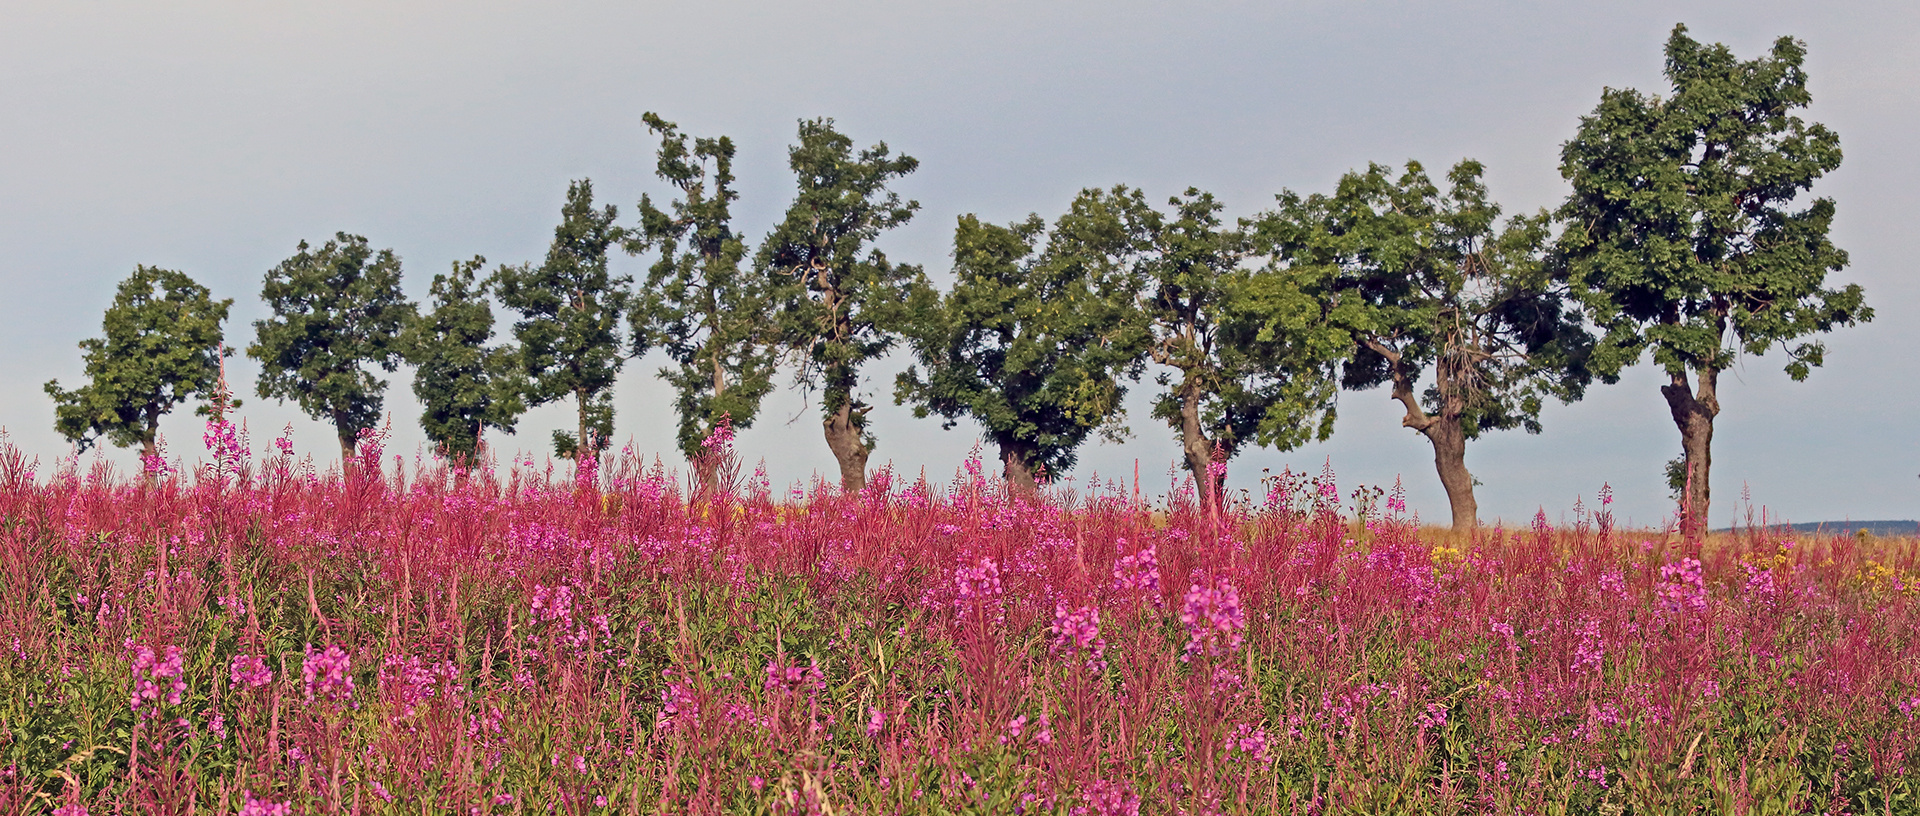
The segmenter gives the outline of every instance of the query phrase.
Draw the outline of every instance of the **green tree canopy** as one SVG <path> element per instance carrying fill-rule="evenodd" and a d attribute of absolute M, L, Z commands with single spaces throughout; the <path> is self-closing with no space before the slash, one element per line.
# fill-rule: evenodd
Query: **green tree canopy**
<path fill-rule="evenodd" d="M 1272 269 L 1257 275 L 1246 268 L 1253 246 L 1245 226 L 1226 227 L 1218 215 L 1223 206 L 1210 194 L 1191 189 L 1169 201 L 1174 212 L 1165 215 L 1147 206 L 1136 191 L 1125 195 L 1141 242 L 1141 262 L 1146 284 L 1142 305 L 1152 332 L 1150 359 L 1168 369 L 1156 378 L 1164 390 L 1155 398 L 1154 415 L 1176 431 L 1189 472 L 1209 502 L 1218 502 L 1225 482 L 1224 463 L 1251 443 L 1283 450 L 1332 435 L 1335 387 L 1330 367 L 1343 348 L 1316 319 L 1317 307 L 1286 269 Z"/>
<path fill-rule="evenodd" d="M 485 266 L 485 259 L 479 256 L 453 264 L 450 273 L 436 275 L 432 284 L 430 310 L 409 323 L 401 339 L 407 361 L 416 366 L 412 390 L 423 406 L 421 426 L 443 455 L 460 463 L 471 463 L 478 452 L 483 429 L 491 428 L 511 433 L 525 408 L 522 396 L 525 387 L 516 348 L 487 348 L 493 333 L 494 318 L 484 285 L 476 281 L 477 271 Z"/>
<path fill-rule="evenodd" d="M 1078 448 L 1098 427 L 1118 428 L 1125 388 L 1119 380 L 1142 369 L 1147 336 L 1136 302 L 1140 285 L 1130 261 L 1132 240 L 1125 218 L 1108 193 L 1091 189 L 1080 194 L 1048 235 L 1044 221 L 1036 215 L 1004 227 L 982 222 L 973 215 L 960 216 L 954 238 L 955 287 L 942 298 L 929 287 L 915 288 L 907 332 L 926 377 L 914 366 L 897 377 L 896 401 L 913 403 L 916 416 L 941 415 L 950 429 L 962 415 L 980 422 L 989 441 L 999 447 L 1007 481 L 1017 490 L 1034 490 L 1036 470 L 1058 475 L 1073 466 Z"/>
<path fill-rule="evenodd" d="M 775 356 L 771 346 L 771 313 L 768 279 L 740 268 L 747 247 L 731 225 L 730 204 L 737 199 L 731 169 L 735 148 L 729 137 L 689 139 L 655 113 L 643 118 L 662 139 L 657 155 L 657 174 L 680 190 L 680 197 L 662 211 L 644 194 L 640 202 L 640 229 L 628 242 L 630 252 L 660 252 L 631 314 L 635 357 L 652 347 L 661 347 L 678 366 L 660 373 L 676 389 L 679 418 L 678 442 L 689 459 L 701 455 L 703 439 L 725 415 L 735 428 L 750 428 L 763 398 L 772 390 Z"/>
<path fill-rule="evenodd" d="M 1708 519 L 1712 430 L 1719 409 L 1718 378 L 1740 351 L 1758 355 L 1777 347 L 1786 353 L 1786 372 L 1799 381 L 1824 360 L 1824 345 L 1799 338 L 1873 318 L 1858 284 L 1826 289 L 1826 274 L 1844 269 L 1848 256 L 1828 239 L 1836 207 L 1830 198 L 1802 199 L 1815 180 L 1839 166 L 1842 156 L 1837 134 L 1792 114 L 1809 104 L 1804 44 L 1783 36 L 1764 57 L 1741 62 L 1723 45 L 1702 45 L 1677 25 L 1666 45 L 1666 72 L 1673 92 L 1666 98 L 1610 88 L 1562 150 L 1561 172 L 1573 189 L 1556 216 L 1565 223 L 1558 249 L 1576 294 L 1604 333 L 1593 355 L 1596 369 L 1610 373 L 1637 362 L 1649 348 L 1668 377 L 1661 390 L 1683 439 L 1686 523 L 1694 531 Z"/>
<path fill-rule="evenodd" d="M 800 385 L 822 391 L 823 431 L 841 471 L 843 489 L 856 490 L 866 486 L 866 462 L 875 442 L 865 426 L 869 406 L 858 394 L 861 366 L 886 352 L 898 338 L 910 289 L 925 279 L 919 267 L 893 263 L 870 244 L 884 231 L 906 223 L 920 206 L 887 189 L 888 183 L 917 169 L 918 161 L 906 155 L 894 157 L 884 142 L 854 154 L 851 139 L 834 130 L 831 118 L 801 121 L 798 144 L 788 151 L 799 191 L 784 218 L 762 244 L 755 263 L 774 287 L 780 345 L 797 360 Z"/>
<path fill-rule="evenodd" d="M 1276 211 L 1260 220 L 1259 235 L 1278 263 L 1289 266 L 1324 307 L 1326 324 L 1344 334 L 1348 346 L 1341 384 L 1360 391 L 1386 384 L 1406 411 L 1401 424 L 1424 435 L 1433 447 L 1437 471 L 1449 498 L 1454 529 L 1470 529 L 1478 518 L 1473 477 L 1464 464 L 1466 443 L 1485 432 L 1519 427 L 1538 434 L 1543 397 L 1577 400 L 1591 378 L 1584 361 L 1592 342 L 1561 286 L 1556 286 L 1542 257 L 1550 220 L 1544 212 L 1499 223 L 1500 208 L 1488 198 L 1481 164 L 1467 159 L 1452 167 L 1444 194 L 1414 161 L 1396 179 L 1391 168 L 1379 165 L 1343 176 L 1332 195 L 1282 193 Z M 1415 387 L 1430 369 L 1435 378 L 1422 394 Z"/>
<path fill-rule="evenodd" d="M 102 321 L 104 337 L 80 342 L 89 383 L 71 391 L 61 389 L 56 379 L 43 387 L 56 403 L 56 430 L 84 450 L 101 437 L 120 447 L 140 446 L 144 457 L 155 457 L 158 422 L 175 405 L 197 395 L 208 396 L 219 378 L 223 336 L 222 326 L 233 300 L 212 300 L 209 290 L 179 271 L 140 266 L 121 284 Z"/>
<path fill-rule="evenodd" d="M 295 401 L 307 416 L 333 424 L 346 462 L 351 459 L 360 431 L 374 427 L 381 414 L 386 383 L 367 370 L 369 364 L 390 372 L 398 368 L 400 333 L 415 311 L 401 291 L 401 261 L 390 249 L 373 251 L 364 237 L 340 232 L 316 251 L 302 240 L 295 254 L 266 273 L 261 295 L 274 317 L 254 322 L 256 337 L 246 354 L 263 364 L 256 391 L 261 397 Z"/>
<path fill-rule="evenodd" d="M 572 457 L 586 439 L 599 451 L 611 444 L 613 429 L 612 387 L 625 360 L 620 330 L 630 304 L 629 277 L 611 273 L 608 262 L 609 248 L 622 238 L 614 205 L 595 210 L 590 179 L 571 183 L 558 228 L 542 265 L 501 266 L 494 278 L 502 302 L 523 316 L 514 326 L 526 383 L 527 402 L 534 407 L 572 397 L 577 409 L 576 433 L 554 432 L 557 454 Z"/>

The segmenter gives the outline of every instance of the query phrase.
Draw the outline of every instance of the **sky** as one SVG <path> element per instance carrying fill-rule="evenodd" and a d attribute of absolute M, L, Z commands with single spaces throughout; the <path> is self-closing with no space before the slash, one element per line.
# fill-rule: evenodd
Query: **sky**
<path fill-rule="evenodd" d="M 234 304 L 226 336 L 238 348 L 251 342 L 262 276 L 300 243 L 349 231 L 402 256 L 409 296 L 424 300 L 432 275 L 478 253 L 498 265 L 542 258 L 570 180 L 588 178 L 629 224 L 640 195 L 667 196 L 641 115 L 653 110 L 693 135 L 730 135 L 738 145 L 736 227 L 757 241 L 794 195 L 785 159 L 798 119 L 828 116 L 861 146 L 881 141 L 922 163 L 894 188 L 923 205 L 914 221 L 879 240 L 890 257 L 946 275 L 955 218 L 970 213 L 995 222 L 1059 214 L 1079 189 L 1128 183 L 1160 201 L 1191 186 L 1215 192 L 1233 217 L 1257 214 L 1281 191 L 1328 192 L 1344 171 L 1417 158 L 1435 172 L 1466 156 L 1485 162 L 1492 195 L 1512 214 L 1556 205 L 1566 194 L 1557 153 L 1607 86 L 1663 93 L 1662 46 L 1676 22 L 1749 60 L 1785 34 L 1806 41 L 1813 105 L 1801 114 L 1838 132 L 1846 161 L 1814 189 L 1839 204 L 1833 239 L 1852 259 L 1828 284 L 1862 283 L 1877 319 L 1827 336 L 1828 363 L 1803 384 L 1788 380 L 1779 355 L 1744 357 L 1723 379 L 1714 443 L 1715 526 L 1758 512 L 1795 521 L 1920 517 L 1920 290 L 1905 243 L 1920 203 L 1920 4 L 1891 2 L 1392 3 L 1067 0 L 933 2 L 333 2 L 29 0 L 0 11 L 0 380 L 0 421 L 12 444 L 48 463 L 66 454 L 43 383 L 83 383 L 79 341 L 94 336 L 116 285 L 141 264 L 180 269 Z M 1497 432 L 1468 448 L 1483 520 L 1524 525 L 1537 511 L 1562 522 L 1609 484 L 1621 522 L 1660 526 L 1672 513 L 1662 469 L 1680 445 L 1649 363 L 1572 405 L 1548 407 L 1544 433 Z M 1401 483 L 1421 517 L 1444 522 L 1448 509 L 1426 445 L 1382 389 L 1342 394 L 1334 438 L 1289 452 L 1253 449 L 1234 460 L 1230 485 L 1257 492 L 1264 472 L 1334 469 L 1344 487 Z M 876 464 L 948 480 L 979 438 L 968 422 L 948 431 L 891 403 L 899 353 L 867 371 Z M 783 387 L 738 444 L 779 486 L 836 472 L 812 403 Z M 1171 432 L 1148 416 L 1151 380 L 1132 390 L 1130 441 L 1084 447 L 1074 480 L 1140 476 L 1148 493 L 1165 493 L 1178 449 Z M 672 404 L 657 355 L 628 361 L 617 389 L 617 437 L 676 466 Z M 329 427 L 252 392 L 258 366 L 236 354 L 228 372 L 257 448 L 291 425 L 295 444 L 324 463 L 338 457 Z M 387 377 L 394 452 L 422 448 L 408 369 Z M 551 430 L 572 426 L 569 407 L 545 406 L 494 445 L 545 456 Z M 183 409 L 161 426 L 175 456 L 202 457 L 199 420 Z M 617 267 L 640 274 L 646 261 L 621 255 Z M 135 455 L 112 449 L 109 458 L 131 469 Z"/>

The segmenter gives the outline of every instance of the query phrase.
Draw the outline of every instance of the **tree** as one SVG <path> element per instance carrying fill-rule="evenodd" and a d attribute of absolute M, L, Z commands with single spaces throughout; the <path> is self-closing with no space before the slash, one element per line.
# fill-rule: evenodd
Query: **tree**
<path fill-rule="evenodd" d="M 1556 215 L 1565 225 L 1557 248 L 1574 291 L 1604 333 L 1594 353 L 1595 369 L 1610 373 L 1637 362 L 1648 349 L 1669 380 L 1661 389 L 1683 441 L 1686 489 L 1683 522 L 1689 531 L 1701 529 L 1709 516 L 1712 425 L 1721 408 L 1717 379 L 1740 351 L 1759 356 L 1775 346 L 1786 352 L 1786 372 L 1797 382 L 1825 360 L 1822 343 L 1789 341 L 1873 318 L 1859 285 L 1824 289 L 1826 274 L 1844 269 L 1848 256 L 1828 238 L 1836 207 L 1830 198 L 1801 199 L 1816 179 L 1840 166 L 1842 155 L 1836 133 L 1791 114 L 1810 103 L 1802 42 L 1780 37 L 1766 57 L 1740 62 L 1725 45 L 1702 46 L 1677 25 L 1666 45 L 1666 74 L 1673 92 L 1666 98 L 1610 88 L 1562 151 L 1561 172 L 1573 189 Z"/>
<path fill-rule="evenodd" d="M 436 275 L 431 287 L 432 309 L 409 323 L 402 337 L 405 359 L 416 367 L 412 390 L 423 406 L 421 426 L 445 457 L 465 464 L 477 457 L 483 429 L 492 428 L 511 433 L 525 407 L 521 396 L 526 385 L 520 375 L 517 349 L 485 347 L 493 333 L 494 320 L 485 285 L 476 282 L 476 272 L 485 265 L 485 258 L 477 256 L 468 261 L 454 263 L 450 273 Z"/>
<path fill-rule="evenodd" d="M 798 192 L 783 220 L 763 242 L 756 263 L 774 287 L 780 345 L 799 362 L 797 380 L 804 388 L 822 390 L 823 434 L 839 466 L 844 490 L 859 490 L 866 484 L 866 463 L 875 442 L 865 423 L 870 407 L 858 394 L 860 366 L 886 352 L 897 339 L 909 289 L 924 277 L 918 266 L 892 264 L 882 252 L 868 247 L 881 232 L 906 223 L 920 206 L 887 189 L 888 181 L 911 173 L 919 163 L 909 156 L 892 156 L 885 142 L 854 154 L 851 139 L 834 130 L 831 118 L 801 121 L 798 145 L 789 149 L 789 163 L 797 178 Z"/>
<path fill-rule="evenodd" d="M 772 389 L 775 356 L 769 345 L 770 302 L 766 278 L 740 269 L 746 246 L 731 226 L 730 204 L 737 199 L 730 166 L 736 149 L 729 138 L 695 138 L 689 150 L 687 137 L 653 112 L 643 118 L 662 139 L 657 155 L 657 174 L 678 188 L 682 196 L 661 211 L 644 194 L 640 202 L 640 229 L 628 242 L 629 252 L 660 251 L 649 272 L 646 287 L 631 314 L 634 356 L 660 346 L 679 367 L 661 369 L 661 376 L 677 390 L 680 421 L 678 439 L 683 453 L 691 459 L 703 453 L 702 442 L 725 415 L 735 428 L 750 428 L 762 400 Z"/>
<path fill-rule="evenodd" d="M 1363 391 L 1386 383 L 1406 411 L 1400 424 L 1425 436 L 1433 448 L 1436 469 L 1448 496 L 1454 530 L 1468 530 L 1478 522 L 1473 478 L 1464 461 L 1467 442 L 1489 431 L 1521 427 L 1538 434 L 1543 397 L 1578 400 L 1591 378 L 1584 362 L 1592 342 L 1561 286 L 1556 286 L 1542 257 L 1550 226 L 1546 213 L 1512 218 L 1499 226 L 1500 208 L 1488 199 L 1480 163 L 1466 159 L 1452 168 L 1444 195 L 1415 161 L 1397 179 L 1381 164 L 1342 177 L 1333 196 L 1281 194 L 1277 211 L 1262 220 L 1261 234 L 1273 253 L 1311 281 L 1309 288 L 1326 307 L 1325 321 L 1344 335 L 1349 348 L 1342 372 L 1343 387 Z M 1430 368 L 1435 380 L 1420 394 L 1414 389 Z"/>
<path fill-rule="evenodd" d="M 401 291 L 401 261 L 389 248 L 374 252 L 362 236 L 339 233 L 315 252 L 302 240 L 295 254 L 266 273 L 261 296 L 275 316 L 254 323 L 256 338 L 246 354 L 263 365 L 256 389 L 260 397 L 295 401 L 309 417 L 333 423 L 345 461 L 351 461 L 360 431 L 372 428 L 380 417 L 386 383 L 365 369 L 370 364 L 389 372 L 396 370 L 400 351 L 399 334 L 415 312 Z"/>
<path fill-rule="evenodd" d="M 595 450 L 603 450 L 611 444 L 613 428 L 612 386 L 625 360 L 619 329 L 629 307 L 631 278 L 609 272 L 608 249 L 623 236 L 616 224 L 617 210 L 612 204 L 595 211 L 590 179 L 571 183 L 561 221 L 542 265 L 501 266 L 494 278 L 502 303 L 523 315 L 513 328 L 519 344 L 528 404 L 537 406 L 572 397 L 577 409 L 576 433 L 554 432 L 556 453 L 571 458 L 589 439 Z"/>
<path fill-rule="evenodd" d="M 1156 377 L 1163 390 L 1152 411 L 1177 433 L 1187 467 L 1207 502 L 1218 504 L 1225 486 L 1224 464 L 1250 443 L 1287 450 L 1311 440 L 1328 438 L 1332 433 L 1334 385 L 1330 366 L 1340 350 L 1326 329 L 1310 318 L 1318 309 L 1286 269 L 1270 269 L 1258 276 L 1243 267 L 1253 248 L 1245 229 L 1224 227 L 1218 214 L 1223 207 L 1209 194 L 1191 188 L 1168 202 L 1175 209 L 1170 218 L 1146 206 L 1135 191 L 1128 200 L 1143 241 L 1146 289 L 1142 304 L 1152 332 L 1149 359 L 1172 370 Z"/>
<path fill-rule="evenodd" d="M 223 348 L 223 324 L 233 300 L 213 300 L 208 291 L 182 272 L 139 265 L 133 274 L 119 285 L 114 301 L 102 317 L 103 338 L 91 338 L 80 342 L 89 383 L 69 392 L 60 388 L 57 379 L 44 384 L 45 391 L 56 403 L 56 430 L 84 450 L 102 437 L 119 447 L 140 446 L 144 458 L 156 457 L 158 421 L 176 405 L 195 395 L 210 395 L 219 377 L 221 356 L 232 353 Z"/>
<path fill-rule="evenodd" d="M 1037 470 L 1057 475 L 1073 467 L 1077 448 L 1099 427 L 1116 428 L 1126 390 L 1119 378 L 1139 375 L 1147 336 L 1135 304 L 1140 284 L 1129 262 L 1131 239 L 1122 216 L 1102 190 L 1082 192 L 1049 235 L 1038 215 L 1005 227 L 984 223 L 971 214 L 959 218 L 954 239 L 956 285 L 943 299 L 928 286 L 915 289 L 907 332 L 926 377 L 914 366 L 897 377 L 896 402 L 913 402 L 916 416 L 941 415 L 950 429 L 961 415 L 973 417 L 1000 451 L 1007 483 L 1015 490 L 1032 492 Z"/>

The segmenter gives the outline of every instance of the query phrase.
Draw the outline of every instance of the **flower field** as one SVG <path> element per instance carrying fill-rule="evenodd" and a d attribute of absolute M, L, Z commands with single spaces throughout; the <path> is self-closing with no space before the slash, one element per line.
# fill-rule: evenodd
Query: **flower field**
<path fill-rule="evenodd" d="M 258 460 L 216 433 L 214 465 L 184 476 L 151 461 L 147 477 L 69 462 L 39 474 L 12 448 L 0 456 L 0 813 L 977 813 L 981 814 L 1364 813 L 1918 813 L 1920 802 L 1920 570 L 1911 541 L 1731 534 L 1691 543 L 1663 533 L 1612 529 L 1604 514 L 1463 538 L 1417 529 L 1393 495 L 1345 506 L 1330 477 L 1273 479 L 1268 493 L 1211 510 L 1189 499 L 1149 509 L 1129 485 L 1099 483 L 1012 497 L 973 460 L 949 483 L 908 482 L 883 471 L 859 494 L 823 486 L 777 494 L 720 448 L 687 480 L 629 454 L 562 468 L 523 462 L 461 475 L 442 464 L 385 460 L 374 438 L 346 474 L 317 474 L 282 444 Z"/>

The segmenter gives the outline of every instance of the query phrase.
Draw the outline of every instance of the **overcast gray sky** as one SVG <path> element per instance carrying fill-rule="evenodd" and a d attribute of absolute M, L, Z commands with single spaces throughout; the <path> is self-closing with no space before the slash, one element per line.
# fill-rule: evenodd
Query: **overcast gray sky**
<path fill-rule="evenodd" d="M 115 285 L 141 263 L 181 269 L 235 304 L 228 343 L 250 343 L 262 274 L 305 240 L 353 231 L 403 256 L 409 293 L 422 298 L 432 275 L 477 252 L 495 263 L 537 260 L 546 249 L 568 181 L 587 176 L 628 221 L 642 192 L 662 195 L 641 113 L 654 110 L 696 135 L 731 135 L 739 146 L 737 225 L 760 237 L 793 195 L 784 155 L 798 118 L 830 115 L 861 145 L 881 140 L 923 162 L 897 189 L 924 204 L 916 221 L 881 240 L 891 256 L 944 274 L 955 216 L 970 212 L 995 221 L 1059 213 L 1079 188 L 1127 183 L 1160 200 L 1191 185 L 1216 192 L 1235 216 L 1261 211 L 1279 190 L 1326 191 L 1345 170 L 1417 158 L 1436 170 L 1466 156 L 1485 161 L 1493 194 L 1511 213 L 1555 204 L 1564 194 L 1556 153 L 1607 85 L 1664 93 L 1660 48 L 1675 22 L 1750 59 L 1783 34 L 1806 40 L 1814 103 L 1805 116 L 1839 132 L 1847 160 L 1815 190 L 1839 202 L 1835 237 L 1853 261 L 1832 283 L 1861 282 L 1879 318 L 1829 336 L 1828 366 L 1795 385 L 1774 357 L 1744 358 L 1725 380 L 1715 442 L 1715 525 L 1730 521 L 1744 485 L 1756 505 L 1794 520 L 1920 517 L 1919 294 L 1907 245 L 1920 191 L 1920 5 L 1899 2 L 1379 3 L 1333 2 L 597 2 L 141 2 L 12 2 L 0 15 L 0 416 L 14 443 L 47 462 L 64 453 L 43 382 L 81 383 L 80 339 L 96 335 Z M 1544 434 L 1498 433 L 1468 449 L 1484 518 L 1523 522 L 1541 507 L 1555 520 L 1611 482 L 1623 517 L 1656 525 L 1670 512 L 1660 468 L 1679 448 L 1652 370 L 1648 365 L 1572 406 L 1549 409 Z M 1252 451 L 1234 461 L 1233 484 L 1254 489 L 1262 468 L 1316 470 L 1330 457 L 1344 484 L 1405 482 L 1413 509 L 1444 522 L 1447 507 L 1426 446 L 1382 390 L 1342 395 L 1335 438 L 1294 452 Z M 890 404 L 894 360 L 868 372 L 878 461 L 947 479 L 978 436 L 967 424 L 948 432 Z M 813 411 L 782 391 L 739 444 L 782 484 L 834 470 Z M 618 389 L 617 434 L 673 460 L 671 400 L 649 357 L 629 362 Z M 1161 486 L 1178 449 L 1145 412 L 1146 383 L 1135 392 L 1132 442 L 1086 447 L 1076 477 L 1141 474 Z M 256 366 L 239 356 L 230 371 L 258 446 L 290 422 L 302 449 L 336 457 L 329 428 L 251 393 Z M 397 449 L 412 453 L 422 440 L 404 368 L 388 390 Z M 550 430 L 572 424 L 563 407 L 537 409 L 505 445 L 544 453 Z M 198 424 L 185 410 L 163 426 L 175 454 L 201 455 Z"/>

